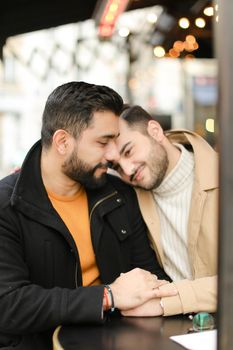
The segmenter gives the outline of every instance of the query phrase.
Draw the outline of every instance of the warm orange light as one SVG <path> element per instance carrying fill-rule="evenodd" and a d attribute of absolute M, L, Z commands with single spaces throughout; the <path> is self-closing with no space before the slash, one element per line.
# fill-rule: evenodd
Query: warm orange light
<path fill-rule="evenodd" d="M 128 85 L 132 90 L 136 90 L 138 87 L 138 80 L 133 78 L 129 80 Z"/>
<path fill-rule="evenodd" d="M 98 31 L 99 35 L 103 37 L 107 37 L 111 36 L 112 32 L 113 32 L 113 28 L 110 26 L 105 25 L 103 26 L 99 26 Z"/>
<path fill-rule="evenodd" d="M 106 15 L 104 19 L 106 23 L 107 22 L 109 23 L 113 22 L 114 18 L 114 15 L 110 13 Z"/>
<path fill-rule="evenodd" d="M 178 52 L 182 52 L 184 49 L 184 42 L 183 42 L 179 40 L 177 41 L 175 41 L 173 45 L 173 48 Z"/>
<path fill-rule="evenodd" d="M 180 55 L 180 53 L 178 52 L 173 48 L 169 50 L 169 55 L 173 58 L 178 58 Z"/>
<path fill-rule="evenodd" d="M 109 7 L 109 11 L 112 12 L 116 12 L 118 8 L 119 5 L 116 3 L 112 3 Z"/>
<path fill-rule="evenodd" d="M 184 42 L 184 47 L 186 51 L 191 52 L 194 50 L 194 46 L 192 45 L 195 44 L 187 41 Z"/>
<path fill-rule="evenodd" d="M 196 50 L 199 48 L 199 44 L 196 42 L 194 43 L 193 44 L 193 49 Z"/>
<path fill-rule="evenodd" d="M 195 56 L 191 54 L 187 54 L 187 56 L 186 54 L 184 58 L 187 59 L 194 59 L 195 57 Z"/>
<path fill-rule="evenodd" d="M 186 37 L 186 41 L 190 43 L 195 43 L 196 42 L 196 38 L 192 35 L 187 35 Z"/>
<path fill-rule="evenodd" d="M 106 37 L 110 37 L 113 33 L 116 22 L 120 14 L 124 11 L 127 6 L 129 2 L 129 0 L 105 0 L 106 3 L 101 15 L 100 14 L 100 19 L 98 25 L 98 32 L 100 36 Z"/>

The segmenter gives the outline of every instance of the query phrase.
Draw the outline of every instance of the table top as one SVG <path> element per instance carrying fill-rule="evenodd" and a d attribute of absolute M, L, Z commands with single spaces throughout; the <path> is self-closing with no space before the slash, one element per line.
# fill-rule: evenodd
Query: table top
<path fill-rule="evenodd" d="M 110 318 L 102 325 L 82 325 L 62 326 L 55 331 L 53 339 L 54 350 L 92 350 L 96 349 L 103 350 L 133 350 L 137 349 L 144 350 L 165 350 L 179 350 L 184 349 L 180 346 L 168 338 L 173 335 L 186 334 L 191 327 L 192 323 L 187 316 L 157 317 L 138 318 L 122 317 L 118 315 Z"/>

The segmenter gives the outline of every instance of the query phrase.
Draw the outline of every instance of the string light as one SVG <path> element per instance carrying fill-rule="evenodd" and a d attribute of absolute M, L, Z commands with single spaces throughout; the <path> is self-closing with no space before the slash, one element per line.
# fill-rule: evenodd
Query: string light
<path fill-rule="evenodd" d="M 206 119 L 205 127 L 208 132 L 214 133 L 215 129 L 215 122 L 213 118 L 210 118 Z"/>
<path fill-rule="evenodd" d="M 192 35 L 187 35 L 185 39 L 187 42 L 194 43 L 196 42 L 196 38 Z"/>
<path fill-rule="evenodd" d="M 214 15 L 214 9 L 211 5 L 210 7 L 206 7 L 203 11 L 203 12 L 206 16 L 210 16 L 209 17 Z"/>
<path fill-rule="evenodd" d="M 163 47 L 161 46 L 156 46 L 153 51 L 155 56 L 159 58 L 164 57 L 165 55 L 165 51 Z"/>
<path fill-rule="evenodd" d="M 199 17 L 200 18 L 196 18 L 195 21 L 195 25 L 200 28 L 204 28 L 206 24 L 206 22 L 203 18 Z"/>
<path fill-rule="evenodd" d="M 184 49 L 184 43 L 185 42 L 181 41 L 177 40 L 179 41 L 175 41 L 173 45 L 173 48 L 178 52 L 182 52 Z"/>
<path fill-rule="evenodd" d="M 121 27 L 123 28 L 120 28 L 118 32 L 121 37 L 126 37 L 130 34 L 130 30 L 126 27 Z"/>
<path fill-rule="evenodd" d="M 173 58 L 178 58 L 180 55 L 180 53 L 178 52 L 173 48 L 169 50 L 169 55 Z"/>
<path fill-rule="evenodd" d="M 149 13 L 147 16 L 147 21 L 152 24 L 156 23 L 158 18 L 156 14 L 154 13 Z"/>
<path fill-rule="evenodd" d="M 187 19 L 189 18 L 183 17 L 181 19 L 180 17 L 178 24 L 179 22 L 179 26 L 183 29 L 185 29 L 189 28 L 190 24 L 190 21 Z"/>

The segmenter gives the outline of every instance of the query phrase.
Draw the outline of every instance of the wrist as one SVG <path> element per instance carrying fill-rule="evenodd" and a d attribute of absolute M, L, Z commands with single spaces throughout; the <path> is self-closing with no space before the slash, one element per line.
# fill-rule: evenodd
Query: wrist
<path fill-rule="evenodd" d="M 103 302 L 103 311 L 108 311 L 110 307 L 109 305 L 110 301 L 109 303 L 109 298 L 108 291 L 106 287 L 104 287 Z"/>
<path fill-rule="evenodd" d="M 106 311 L 111 310 L 112 313 L 115 309 L 113 294 L 110 286 L 109 285 L 105 285 L 104 287 L 103 304 L 103 311 Z"/>
<path fill-rule="evenodd" d="M 110 301 L 109 304 L 109 309 L 112 311 L 110 312 L 114 312 L 115 308 L 114 298 L 113 295 L 112 290 L 110 286 L 111 285 L 105 285 L 106 290 L 107 289 L 109 300 Z"/>

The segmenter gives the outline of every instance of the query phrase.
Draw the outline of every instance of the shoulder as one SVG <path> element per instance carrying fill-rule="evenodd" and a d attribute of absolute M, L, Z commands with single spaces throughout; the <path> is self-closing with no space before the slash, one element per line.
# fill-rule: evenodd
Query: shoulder
<path fill-rule="evenodd" d="M 111 175 L 109 174 L 107 175 L 108 179 L 108 184 L 117 191 L 118 195 L 121 195 L 122 199 L 123 197 L 125 201 L 134 205 L 138 202 L 136 192 L 133 186 L 130 185 L 126 183 L 117 176 Z"/>
<path fill-rule="evenodd" d="M 8 205 L 9 202 L 13 192 L 19 173 L 13 173 L 0 180 L 0 206 L 1 208 L 7 205 Z"/>
<path fill-rule="evenodd" d="M 117 190 L 124 193 L 125 192 L 131 193 L 135 193 L 134 188 L 128 184 L 124 182 L 117 176 L 111 175 L 113 174 L 107 174 L 108 182 Z"/>
<path fill-rule="evenodd" d="M 139 205 L 137 195 L 135 190 L 134 187 L 126 183 L 117 176 L 111 175 L 107 175 L 108 179 L 108 185 L 117 192 L 117 194 L 122 200 L 122 204 L 126 204 L 125 205 L 126 212 L 129 220 L 129 216 L 132 217 L 139 217 L 140 213 Z"/>

